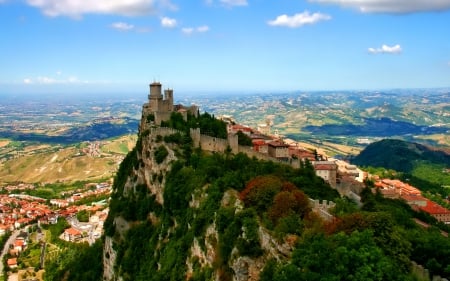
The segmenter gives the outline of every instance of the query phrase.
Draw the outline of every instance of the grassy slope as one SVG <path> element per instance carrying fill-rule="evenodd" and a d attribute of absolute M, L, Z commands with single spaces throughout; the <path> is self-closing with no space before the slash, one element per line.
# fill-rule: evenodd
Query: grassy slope
<path fill-rule="evenodd" d="M 102 152 L 110 154 L 110 156 L 96 157 L 87 156 L 87 155 L 78 156 L 79 150 L 73 146 L 61 149 L 59 151 L 48 153 L 38 153 L 34 155 L 22 157 L 8 161 L 0 165 L 0 183 L 17 182 L 16 181 L 33 183 L 40 182 L 50 183 L 54 182 L 63 181 L 92 180 L 101 178 L 110 177 L 114 174 L 122 158 L 132 147 L 135 142 L 136 136 L 123 136 L 109 141 L 101 148 Z"/>

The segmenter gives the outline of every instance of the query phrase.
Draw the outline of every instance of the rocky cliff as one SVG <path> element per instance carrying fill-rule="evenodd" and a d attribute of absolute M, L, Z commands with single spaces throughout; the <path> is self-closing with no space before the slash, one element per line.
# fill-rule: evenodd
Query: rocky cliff
<path fill-rule="evenodd" d="M 106 233 L 104 251 L 104 280 L 151 280 L 180 280 L 204 278 L 218 280 L 259 280 L 259 275 L 268 260 L 284 260 L 290 256 L 294 239 L 275 239 L 266 228 L 258 222 L 258 216 L 252 211 L 248 211 L 240 198 L 238 190 L 242 190 L 246 181 L 233 176 L 243 177 L 235 170 L 246 163 L 254 161 L 257 166 L 262 164 L 243 155 L 236 156 L 221 154 L 206 154 L 200 150 L 192 151 L 189 137 L 178 135 L 176 131 L 169 129 L 150 129 L 140 134 L 136 149 L 130 153 L 121 165 L 114 187 L 110 215 L 105 225 Z M 242 169 L 241 172 L 248 173 L 247 178 L 253 176 L 255 172 Z M 270 170 L 277 166 L 273 164 L 263 164 Z M 238 163 L 236 167 L 223 167 L 232 165 L 231 161 Z M 230 173 L 223 174 L 228 169 Z"/>
<path fill-rule="evenodd" d="M 331 280 L 415 280 L 411 273 L 411 261 L 414 257 L 419 264 L 426 264 L 432 273 L 445 274 L 450 262 L 445 247 L 436 248 L 432 245 L 450 245 L 439 232 L 426 232 L 417 226 L 411 218 L 419 216 L 403 202 L 384 199 L 367 190 L 362 195 L 364 205 L 361 210 L 346 199 L 340 199 L 336 191 L 316 175 L 309 161 L 299 162 L 299 168 L 254 157 L 228 146 L 231 142 L 217 139 L 219 134 L 226 136 L 225 126 L 208 114 L 184 118 L 174 113 L 171 119 L 157 127 L 153 126 L 150 119 L 143 116 L 136 148 L 129 153 L 121 164 L 114 182 L 109 214 L 105 223 L 104 264 L 104 280 Z M 200 137 L 192 137 L 192 132 L 197 129 L 214 134 L 205 139 L 205 151 Z M 327 200 L 321 205 L 318 200 Z M 425 241 L 440 241 L 435 244 Z M 333 216 L 328 213 L 331 206 Z"/>

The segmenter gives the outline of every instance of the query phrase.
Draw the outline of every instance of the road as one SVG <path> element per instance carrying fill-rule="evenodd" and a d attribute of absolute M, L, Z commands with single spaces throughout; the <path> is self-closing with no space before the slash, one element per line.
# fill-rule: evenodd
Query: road
<path fill-rule="evenodd" d="M 9 249 L 9 245 L 13 243 L 18 235 L 19 235 L 21 230 L 14 230 L 11 235 L 8 239 L 3 248 L 0 257 L 0 276 L 3 276 L 4 272 L 4 270 L 3 257 L 7 254 Z"/>

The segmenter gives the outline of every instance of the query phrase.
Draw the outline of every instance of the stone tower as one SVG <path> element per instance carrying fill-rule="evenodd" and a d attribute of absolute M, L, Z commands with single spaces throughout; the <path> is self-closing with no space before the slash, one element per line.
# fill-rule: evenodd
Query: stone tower
<path fill-rule="evenodd" d="M 150 109 L 152 112 L 156 112 L 160 111 L 160 108 L 162 104 L 163 98 L 161 91 L 162 86 L 161 83 L 157 82 L 154 82 L 149 85 L 150 89 L 150 92 L 148 96 L 149 101 Z"/>
<path fill-rule="evenodd" d="M 169 106 L 173 106 L 173 90 L 171 89 L 167 89 L 165 90 L 164 91 L 164 97 L 167 102 L 167 103 Z M 169 108 L 168 109 L 169 111 Z"/>

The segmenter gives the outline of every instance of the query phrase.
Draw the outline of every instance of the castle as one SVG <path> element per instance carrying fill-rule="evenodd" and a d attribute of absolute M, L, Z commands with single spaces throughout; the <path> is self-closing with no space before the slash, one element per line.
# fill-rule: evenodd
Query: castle
<path fill-rule="evenodd" d="M 149 85 L 150 88 L 148 98 L 148 103 L 143 104 L 142 118 L 147 120 L 141 120 L 141 124 L 152 123 L 159 126 L 162 123 L 160 122 L 169 120 L 172 113 L 177 112 L 181 113 L 186 121 L 188 112 L 196 117 L 198 114 L 198 107 L 194 105 L 187 107 L 180 105 L 173 105 L 173 89 L 165 89 L 163 98 L 162 91 L 162 84 L 158 82 L 154 82 Z"/>

